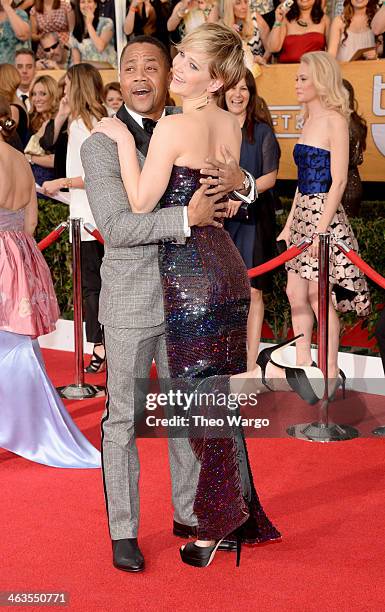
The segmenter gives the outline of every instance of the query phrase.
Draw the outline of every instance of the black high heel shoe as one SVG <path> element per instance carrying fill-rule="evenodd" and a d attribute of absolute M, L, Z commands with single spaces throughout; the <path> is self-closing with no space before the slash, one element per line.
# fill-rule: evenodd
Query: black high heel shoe
<path fill-rule="evenodd" d="M 266 382 L 266 376 L 265 376 L 267 364 L 270 362 L 277 367 L 284 369 L 287 382 L 291 388 L 295 392 L 310 405 L 317 403 L 323 397 L 325 389 L 325 382 L 322 372 L 318 367 L 310 366 L 289 366 L 282 358 L 281 353 L 285 347 L 295 343 L 304 334 L 300 334 L 295 337 L 280 344 L 263 350 L 258 357 L 257 362 L 261 369 L 262 375 L 262 381 L 268 389 L 269 388 Z"/>
<path fill-rule="evenodd" d="M 266 368 L 271 359 L 272 354 L 276 351 L 295 343 L 298 338 L 303 337 L 303 334 L 299 334 L 293 338 L 285 341 L 279 344 L 263 349 L 259 354 L 257 358 L 256 363 L 261 369 L 262 378 L 262 382 L 269 390 L 274 391 L 268 385 L 266 381 Z"/>
<path fill-rule="evenodd" d="M 98 345 L 94 345 L 94 348 L 90 363 L 84 370 L 85 373 L 93 374 L 99 373 L 105 370 L 106 364 L 106 356 L 102 357 L 98 355 L 95 351 L 95 347 L 97 346 L 101 346 L 99 343 Z"/>
<path fill-rule="evenodd" d="M 275 351 L 270 361 L 274 365 L 281 368 L 285 371 L 286 380 L 290 387 L 305 401 L 311 405 L 316 403 L 323 398 L 325 390 L 325 380 L 322 372 L 318 367 L 310 366 L 288 366 L 281 358 L 280 351 Z"/>
<path fill-rule="evenodd" d="M 207 547 L 196 546 L 195 542 L 187 544 L 180 548 L 180 553 L 182 561 L 190 566 L 199 567 L 208 567 L 213 560 L 219 546 L 224 538 L 221 539 L 216 541 L 214 545 Z M 236 536 L 236 567 L 239 567 L 240 561 L 242 542 L 242 536 L 241 529 L 238 529 L 235 534 Z"/>
<path fill-rule="evenodd" d="M 346 395 L 346 376 L 344 372 L 340 369 L 339 370 L 339 374 L 335 380 L 334 387 L 330 392 L 330 388 L 329 391 L 329 401 L 334 401 L 336 393 L 339 387 L 342 387 L 342 397 L 345 401 Z"/>

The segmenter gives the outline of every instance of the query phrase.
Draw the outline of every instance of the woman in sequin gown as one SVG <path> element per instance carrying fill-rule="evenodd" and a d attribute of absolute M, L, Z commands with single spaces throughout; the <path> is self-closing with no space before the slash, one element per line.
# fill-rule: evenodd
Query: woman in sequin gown
<path fill-rule="evenodd" d="M 139 168 L 132 136 L 117 119 L 103 119 L 96 131 L 101 131 L 117 142 L 122 176 L 133 212 L 150 212 L 159 200 L 162 207 L 186 206 L 192 195 L 200 186 L 200 169 L 209 153 L 218 153 L 223 143 L 239 161 L 241 134 L 239 124 L 233 116 L 217 107 L 214 98 L 219 89 L 237 83 L 244 72 L 242 44 L 237 34 L 226 26 L 207 24 L 198 28 L 185 38 L 173 63 L 173 80 L 170 88 L 183 99 L 183 114 L 163 117 L 155 129 L 142 173 Z M 246 327 L 250 295 L 250 286 L 244 264 L 230 237 L 222 227 L 194 228 L 186 245 L 166 244 L 160 248 L 160 268 L 163 282 L 167 348 L 170 376 L 185 386 L 211 392 L 229 392 L 230 374 L 240 373 L 246 369 Z M 277 539 L 281 536 L 264 513 L 255 490 L 242 431 L 226 429 L 212 437 L 205 431 L 197 438 L 191 437 L 190 441 L 201 466 L 194 507 L 198 522 L 198 543 L 203 547 L 219 540 L 247 522 L 248 541 L 261 542 Z"/>
<path fill-rule="evenodd" d="M 278 239 L 284 239 L 288 245 L 296 244 L 303 236 L 314 237 L 312 246 L 287 264 L 288 276 L 287 292 L 291 306 L 294 334 L 304 333 L 304 337 L 296 342 L 297 365 L 309 365 L 312 361 L 310 349 L 314 318 L 318 313 L 318 233 L 327 232 L 331 233 L 330 267 L 329 278 L 332 294 L 329 306 L 329 339 L 328 374 L 334 385 L 341 384 L 340 373 L 338 366 L 339 322 L 335 307 L 341 311 L 355 310 L 358 315 L 365 316 L 369 310 L 369 299 L 366 281 L 359 269 L 351 264 L 335 244 L 335 240 L 342 239 L 357 252 L 357 243 L 341 202 L 347 180 L 349 156 L 349 135 L 348 128 L 349 106 L 348 94 L 342 83 L 341 73 L 337 62 L 325 52 L 314 52 L 303 55 L 297 74 L 296 87 L 298 101 L 305 105 L 305 123 L 299 143 L 294 147 L 294 158 L 298 168 L 298 186 L 290 214 Z"/>

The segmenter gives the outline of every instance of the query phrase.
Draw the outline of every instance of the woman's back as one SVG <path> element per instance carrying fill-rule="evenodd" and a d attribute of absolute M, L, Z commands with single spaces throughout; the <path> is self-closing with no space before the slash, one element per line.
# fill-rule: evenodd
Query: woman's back
<path fill-rule="evenodd" d="M 205 161 L 209 156 L 220 160 L 223 156 L 222 149 L 224 144 L 238 162 L 239 158 L 241 142 L 241 131 L 238 121 L 229 113 L 219 108 L 214 104 L 208 104 L 204 109 L 192 111 L 184 114 L 175 114 L 165 118 L 173 129 L 172 136 L 173 141 L 166 146 L 175 146 L 176 155 L 175 165 L 191 168 L 200 168 L 205 167 Z"/>
<path fill-rule="evenodd" d="M 30 202 L 32 193 L 34 186 L 34 179 L 29 165 L 23 154 L 4 142 L 0 142 L 0 207 L 12 211 L 16 211 L 27 206 Z"/>

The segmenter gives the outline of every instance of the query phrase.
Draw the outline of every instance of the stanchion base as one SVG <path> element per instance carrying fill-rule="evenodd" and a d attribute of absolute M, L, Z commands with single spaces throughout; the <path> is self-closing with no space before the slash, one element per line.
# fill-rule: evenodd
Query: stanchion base
<path fill-rule="evenodd" d="M 359 437 L 360 434 L 358 430 L 348 425 L 341 425 L 330 423 L 327 425 L 316 422 L 311 423 L 306 423 L 290 426 L 287 430 L 288 435 L 295 438 L 313 442 L 332 442 L 350 440 Z"/>
<path fill-rule="evenodd" d="M 72 400 L 79 400 L 97 397 L 102 397 L 105 393 L 105 388 L 101 386 L 97 385 L 85 384 L 81 385 L 73 384 L 63 386 L 61 387 L 56 387 L 60 397 L 65 399 Z"/>
<path fill-rule="evenodd" d="M 380 426 L 372 431 L 372 433 L 373 435 L 381 437 L 385 437 L 385 426 Z"/>

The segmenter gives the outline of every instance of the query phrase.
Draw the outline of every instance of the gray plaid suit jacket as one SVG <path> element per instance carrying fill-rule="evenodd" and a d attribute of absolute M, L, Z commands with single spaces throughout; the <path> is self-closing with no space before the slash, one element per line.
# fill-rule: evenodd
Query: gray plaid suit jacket
<path fill-rule="evenodd" d="M 98 228 L 105 241 L 105 254 L 101 270 L 102 284 L 99 308 L 99 319 L 102 324 L 119 328 L 144 328 L 159 325 L 164 321 L 164 312 L 162 292 L 158 262 L 158 243 L 169 241 L 185 244 L 185 239 L 182 207 L 158 210 L 148 214 L 133 214 L 127 196 L 121 176 L 117 147 L 116 143 L 103 134 L 96 133 L 90 136 L 81 147 L 81 157 L 85 175 L 85 186 L 90 206 Z M 142 166 L 148 149 L 150 137 L 132 118 L 123 105 L 117 115 L 127 126 L 135 138 L 139 162 Z M 166 112 L 178 112 L 178 109 L 169 108 Z"/>

